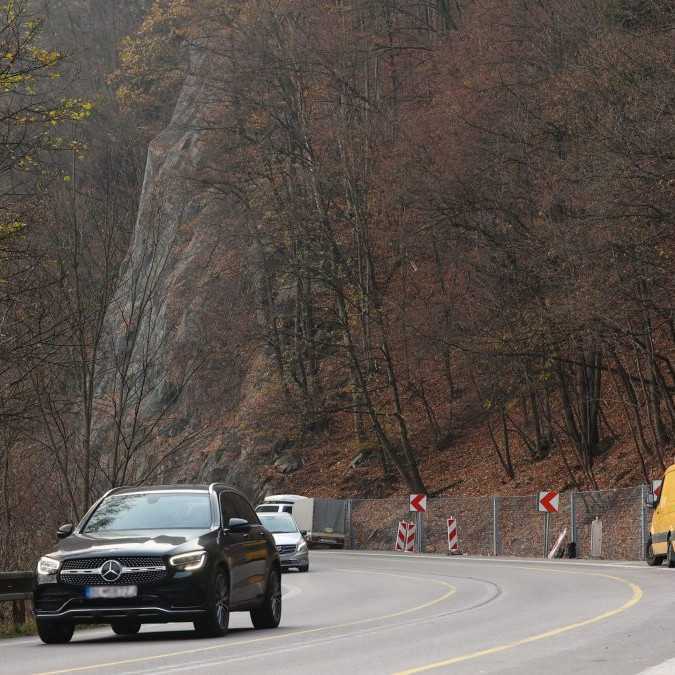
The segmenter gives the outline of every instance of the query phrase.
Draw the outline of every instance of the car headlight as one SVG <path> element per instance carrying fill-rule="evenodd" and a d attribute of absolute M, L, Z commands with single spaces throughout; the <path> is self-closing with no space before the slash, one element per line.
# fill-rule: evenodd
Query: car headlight
<path fill-rule="evenodd" d="M 37 571 L 38 575 L 45 576 L 49 576 L 56 575 L 60 569 L 61 563 L 60 561 L 47 557 L 41 557 L 38 563 L 37 567 Z"/>
<path fill-rule="evenodd" d="M 200 569 L 203 567 L 206 561 L 206 552 L 202 550 L 175 555 L 171 557 L 169 560 L 170 565 L 180 570 L 188 571 L 192 571 Z"/>
<path fill-rule="evenodd" d="M 308 547 L 306 542 L 303 538 L 297 545 L 296 550 L 299 553 L 306 551 Z"/>

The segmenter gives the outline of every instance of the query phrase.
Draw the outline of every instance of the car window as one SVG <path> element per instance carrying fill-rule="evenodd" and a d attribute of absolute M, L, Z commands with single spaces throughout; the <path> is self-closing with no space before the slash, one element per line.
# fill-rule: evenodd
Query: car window
<path fill-rule="evenodd" d="M 156 492 L 111 495 L 103 501 L 89 519 L 83 531 L 89 533 L 108 531 L 194 529 L 208 529 L 211 525 L 211 517 L 210 496 L 206 493 L 178 492 L 174 493 Z"/>
<path fill-rule="evenodd" d="M 292 505 L 288 505 L 283 507 L 283 512 L 288 514 L 292 513 Z"/>
<path fill-rule="evenodd" d="M 297 525 L 291 516 L 281 513 L 277 514 L 265 514 L 260 517 L 260 520 L 263 526 L 271 533 L 295 533 L 299 531 Z"/>
<path fill-rule="evenodd" d="M 237 515 L 237 509 L 235 503 L 233 502 L 231 493 L 223 492 L 220 496 L 222 523 L 224 527 L 227 527 L 230 519 L 236 517 L 241 517 Z"/>
<path fill-rule="evenodd" d="M 250 523 L 259 523 L 258 519 L 253 509 L 245 498 L 235 493 L 228 493 L 228 499 L 231 500 L 236 511 L 236 515 L 234 517 L 242 518 Z"/>
<path fill-rule="evenodd" d="M 274 513 L 278 512 L 279 509 L 277 505 L 261 505 L 256 508 L 256 512 L 261 513 Z"/>

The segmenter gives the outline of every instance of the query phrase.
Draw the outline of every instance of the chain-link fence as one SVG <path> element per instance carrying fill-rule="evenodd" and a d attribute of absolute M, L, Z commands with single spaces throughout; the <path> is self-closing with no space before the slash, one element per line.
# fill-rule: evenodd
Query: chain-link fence
<path fill-rule="evenodd" d="M 588 492 L 572 491 L 560 494 L 559 511 L 547 515 L 538 511 L 538 496 L 452 497 L 438 497 L 428 499 L 427 512 L 420 517 L 421 526 L 420 550 L 427 552 L 448 552 L 447 517 L 456 518 L 461 553 L 477 555 L 542 556 L 550 550 L 560 535 L 565 532 L 563 546 L 574 542 L 577 557 L 591 557 L 591 537 L 596 536 L 594 555 L 605 559 L 643 559 L 651 515 L 644 503 L 650 489 L 646 485 L 632 488 Z M 354 549 L 393 550 L 399 521 L 416 519 L 410 512 L 407 496 L 373 500 L 361 499 L 349 500 L 346 546 Z M 602 538 L 597 537 L 601 528 Z"/>

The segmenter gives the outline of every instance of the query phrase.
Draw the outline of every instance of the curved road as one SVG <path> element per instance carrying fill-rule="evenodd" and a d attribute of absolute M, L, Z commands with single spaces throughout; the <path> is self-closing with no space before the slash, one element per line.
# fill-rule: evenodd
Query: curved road
<path fill-rule="evenodd" d="M 355 675 L 361 673 L 493 673 L 519 675 L 526 673 L 663 674 L 675 672 L 675 633 L 675 570 L 649 568 L 642 564 L 525 561 L 313 551 L 311 573 L 284 575 L 284 616 L 280 630 L 254 631 L 246 614 L 233 614 L 230 634 L 224 639 L 197 639 L 188 626 L 146 626 L 137 637 L 115 637 L 109 629 L 79 630 L 70 646 L 44 646 L 35 637 L 0 642 L 0 672 L 10 675 L 34 674 L 161 675 L 173 673 L 322 674 Z"/>

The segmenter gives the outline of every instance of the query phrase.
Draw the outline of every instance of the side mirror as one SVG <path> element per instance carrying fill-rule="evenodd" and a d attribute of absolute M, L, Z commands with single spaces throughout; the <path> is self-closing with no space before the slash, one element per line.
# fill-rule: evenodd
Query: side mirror
<path fill-rule="evenodd" d="M 251 528 L 251 524 L 247 520 L 240 518 L 230 518 L 227 529 L 232 532 L 248 532 Z"/>
<path fill-rule="evenodd" d="M 646 506 L 650 508 L 655 508 L 658 504 L 658 497 L 657 497 L 652 493 L 651 493 L 646 496 L 645 501 Z"/>
<path fill-rule="evenodd" d="M 63 539 L 71 535 L 74 530 L 74 526 L 71 524 L 65 524 L 58 528 L 57 532 L 57 536 L 59 539 Z"/>

